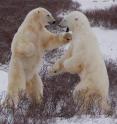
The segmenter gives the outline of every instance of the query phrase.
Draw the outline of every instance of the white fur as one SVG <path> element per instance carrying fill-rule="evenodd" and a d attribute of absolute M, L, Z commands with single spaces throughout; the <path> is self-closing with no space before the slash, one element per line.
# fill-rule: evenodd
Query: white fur
<path fill-rule="evenodd" d="M 38 74 L 39 66 L 41 62 L 41 60 L 45 50 L 52 49 L 69 42 L 68 38 L 72 39 L 71 38 L 71 34 L 67 33 L 61 34 L 54 34 L 48 31 L 45 27 L 47 25 L 48 25 L 50 21 L 52 23 L 54 20 L 50 12 L 43 8 L 39 8 L 32 10 L 26 17 L 24 21 L 19 28 L 15 35 L 13 39 L 11 48 L 12 54 L 10 63 L 9 74 L 8 94 L 8 96 L 12 97 L 12 98 L 17 104 L 18 100 L 18 95 L 19 91 L 24 90 L 28 93 L 28 95 L 32 97 L 32 99 L 36 100 L 36 102 L 40 103 L 41 99 L 43 96 L 43 84 L 39 75 Z"/>
<path fill-rule="evenodd" d="M 70 46 L 70 47 L 63 57 L 54 65 L 51 71 L 53 71 L 50 73 L 56 72 L 56 74 L 59 73 L 63 72 L 78 73 L 80 76 L 80 82 L 75 88 L 74 93 L 73 91 L 74 100 L 76 103 L 79 99 L 78 98 L 79 91 L 86 90 L 88 89 L 88 93 L 89 95 L 93 94 L 93 93 L 98 95 L 101 96 L 102 100 L 101 104 L 102 108 L 103 109 L 107 109 L 108 107 L 107 103 L 109 90 L 109 81 L 106 67 L 104 61 L 104 60 L 101 54 L 97 40 L 94 33 L 93 33 L 88 20 L 86 16 L 82 13 L 78 11 L 73 11 L 75 12 L 71 12 L 69 15 L 65 16 L 61 23 L 60 22 L 61 26 L 67 26 L 72 32 L 72 40 Z"/>

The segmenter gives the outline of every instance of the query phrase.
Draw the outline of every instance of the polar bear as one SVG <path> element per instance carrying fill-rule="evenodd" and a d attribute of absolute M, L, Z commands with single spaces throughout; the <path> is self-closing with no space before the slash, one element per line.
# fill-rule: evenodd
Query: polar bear
<path fill-rule="evenodd" d="M 97 39 L 90 26 L 90 24 L 86 16 L 82 13 L 78 11 L 74 11 L 69 14 L 65 16 L 63 20 L 61 21 L 60 26 L 63 26 L 68 28 L 66 29 L 72 31 L 72 42 L 70 42 L 70 44 L 69 48 L 65 54 L 61 59 L 57 61 L 49 71 L 50 75 L 55 75 L 63 72 L 78 73 L 80 77 L 80 82 L 75 88 L 73 92 L 73 96 L 75 103 L 78 103 L 79 99 L 79 94 L 80 96 L 82 95 L 85 99 L 85 103 L 84 101 L 85 106 L 85 108 L 90 101 L 91 103 L 91 98 L 96 95 L 97 97 L 101 98 L 100 102 L 101 110 L 104 111 L 109 109 L 108 101 L 109 95 L 109 81 L 106 67 L 98 45 Z"/>
<path fill-rule="evenodd" d="M 40 103 L 41 99 L 43 96 L 43 84 L 39 75 L 38 74 L 38 68 L 40 64 L 45 50 L 50 50 L 58 47 L 69 42 L 70 41 L 72 37 L 70 33 L 55 34 L 48 31 L 45 26 L 49 25 L 49 23 L 53 23 L 56 21 L 55 20 L 49 11 L 43 8 L 40 7 L 33 10 L 28 13 L 25 19 L 19 28 L 14 37 L 12 43 L 11 48 L 12 54 L 10 62 L 9 72 L 8 87 L 8 94 L 7 96 L 11 97 L 17 105 L 19 99 L 18 95 L 19 91 L 23 91 L 25 90 L 28 94 L 34 100 L 38 103 Z"/>

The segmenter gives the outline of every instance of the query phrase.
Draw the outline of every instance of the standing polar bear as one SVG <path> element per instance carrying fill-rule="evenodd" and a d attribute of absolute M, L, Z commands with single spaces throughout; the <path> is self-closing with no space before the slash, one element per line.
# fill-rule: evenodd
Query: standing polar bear
<path fill-rule="evenodd" d="M 56 21 L 55 20 L 51 14 L 50 12 L 43 8 L 37 8 L 29 12 L 24 21 L 19 28 L 13 39 L 11 48 L 12 54 L 10 62 L 8 85 L 8 96 L 9 96 L 13 99 L 15 103 L 17 103 L 19 98 L 18 97 L 18 92 L 22 90 L 24 90 L 38 103 L 40 103 L 41 99 L 43 96 L 43 85 L 40 77 L 38 74 L 38 68 L 45 50 L 52 49 L 64 44 L 68 43 L 71 39 L 71 35 L 70 33 L 58 34 L 54 34 L 48 31 L 45 27 L 46 26 L 50 24 L 48 23 L 53 23 Z"/>
<path fill-rule="evenodd" d="M 79 95 L 84 97 L 85 98 L 84 107 L 85 107 L 90 103 L 93 96 L 93 95 L 101 98 L 100 103 L 101 109 L 105 111 L 105 110 L 109 110 L 108 100 L 109 90 L 109 81 L 106 67 L 102 56 L 98 45 L 97 40 L 91 28 L 88 20 L 86 16 L 82 13 L 78 11 L 73 11 L 75 12 L 72 12 L 68 15 L 64 17 L 65 18 L 61 21 L 60 25 L 63 26 L 72 31 L 72 42 L 70 42 L 70 46 L 66 53 L 61 59 L 57 61 L 54 65 L 49 71 L 51 75 L 57 74 L 63 72 L 78 73 L 80 77 L 80 83 L 76 86 L 74 91 L 73 93 L 73 97 L 75 102 L 78 103 L 80 97 L 79 96 Z"/>

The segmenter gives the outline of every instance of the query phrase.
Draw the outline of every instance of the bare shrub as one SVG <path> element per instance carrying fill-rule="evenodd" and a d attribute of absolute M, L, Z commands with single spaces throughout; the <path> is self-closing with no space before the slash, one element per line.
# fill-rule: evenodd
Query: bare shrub
<path fill-rule="evenodd" d="M 115 109 L 117 106 L 117 92 L 116 94 L 117 88 L 117 63 L 116 62 L 112 62 L 114 61 L 110 59 L 109 61 L 106 61 L 107 69 L 109 77 L 110 85 L 110 100 L 112 107 L 113 113 L 117 116 L 116 110 Z"/>
<path fill-rule="evenodd" d="M 77 74 L 72 75 L 72 74 L 67 73 L 61 74 L 57 76 L 49 77 L 47 71 L 47 67 L 52 65 L 56 60 L 57 59 L 54 60 L 52 59 L 62 55 L 64 51 L 61 49 L 57 49 L 52 51 L 51 51 L 45 55 L 46 57 L 45 61 L 48 63 L 45 69 L 45 63 L 42 67 L 40 74 L 42 78 L 44 85 L 44 94 L 43 101 L 40 105 L 31 100 L 24 96 L 20 95 L 21 100 L 20 101 L 17 110 L 14 106 L 12 107 L 7 106 L 6 108 L 0 105 L 0 117 L 2 117 L 2 124 L 7 124 L 8 121 L 12 121 L 13 124 L 47 124 L 52 122 L 50 121 L 55 121 L 54 119 L 57 117 L 65 118 L 69 118 L 75 116 L 76 114 L 79 118 L 82 114 L 86 114 L 94 116 L 100 115 L 100 110 L 98 110 L 98 103 L 100 99 L 101 98 L 98 99 L 93 93 L 93 96 L 90 96 L 90 100 L 88 104 L 83 104 L 85 103 L 85 99 L 83 96 L 81 99 L 79 95 L 79 101 L 77 105 L 74 103 L 72 94 L 74 89 L 74 88 L 80 80 Z M 116 78 L 117 72 L 117 64 L 115 63 L 111 60 L 107 61 L 106 62 L 107 68 L 109 76 L 110 82 L 110 95 L 112 107 L 112 111 L 111 115 L 117 116 L 116 115 L 115 109 L 117 102 L 117 93 L 116 95 L 117 86 L 116 81 L 117 83 L 117 76 Z M 86 111 L 85 107 L 86 108 L 88 109 Z M 92 103 L 94 104 L 92 107 Z"/>
<path fill-rule="evenodd" d="M 98 26 L 103 26 L 109 28 L 113 28 L 111 29 L 116 28 L 117 28 L 117 13 L 116 15 L 117 9 L 117 5 L 115 5 L 111 7 L 106 9 L 101 9 L 97 10 L 87 11 L 85 13 L 90 20 L 90 21 L 93 26 L 97 25 Z"/>

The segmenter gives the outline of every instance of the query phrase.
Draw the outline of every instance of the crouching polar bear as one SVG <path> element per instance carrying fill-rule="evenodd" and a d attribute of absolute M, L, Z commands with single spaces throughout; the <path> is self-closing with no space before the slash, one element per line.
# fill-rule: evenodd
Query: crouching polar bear
<path fill-rule="evenodd" d="M 72 42 L 70 42 L 70 46 L 69 48 L 63 57 L 55 63 L 53 67 L 49 70 L 50 75 L 54 75 L 63 72 L 78 73 L 80 77 L 80 82 L 75 88 L 73 92 L 73 97 L 75 102 L 78 103 L 79 99 L 79 94 L 81 97 L 81 95 L 85 97 L 85 103 L 84 101 L 85 106 L 84 109 L 86 107 L 89 102 L 91 102 L 92 97 L 96 96 L 101 98 L 100 103 L 101 109 L 104 110 L 108 110 L 109 108 L 108 101 L 109 85 L 109 81 L 106 67 L 99 48 L 96 37 L 95 37 L 94 33 L 93 33 L 88 20 L 86 16 L 82 13 L 78 11 L 73 11 L 75 12 L 72 12 L 68 15 L 64 17 L 64 18 L 59 25 L 64 26 L 68 29 L 72 31 Z"/>
<path fill-rule="evenodd" d="M 51 14 L 50 12 L 43 8 L 37 8 L 29 12 L 24 21 L 19 28 L 13 39 L 11 48 L 12 54 L 10 62 L 9 73 L 9 77 L 8 82 L 9 80 L 8 87 L 8 96 L 9 96 L 13 99 L 15 103 L 17 103 L 19 99 L 18 96 L 18 92 L 22 90 L 24 90 L 38 103 L 40 103 L 41 99 L 43 96 L 43 85 L 40 77 L 38 74 L 38 67 L 40 63 L 45 50 L 52 49 L 64 44 L 68 43 L 71 39 L 71 35 L 70 33 L 58 34 L 54 34 L 48 31 L 48 30 L 44 27 L 50 23 L 56 22 L 55 21 L 55 20 Z"/>

